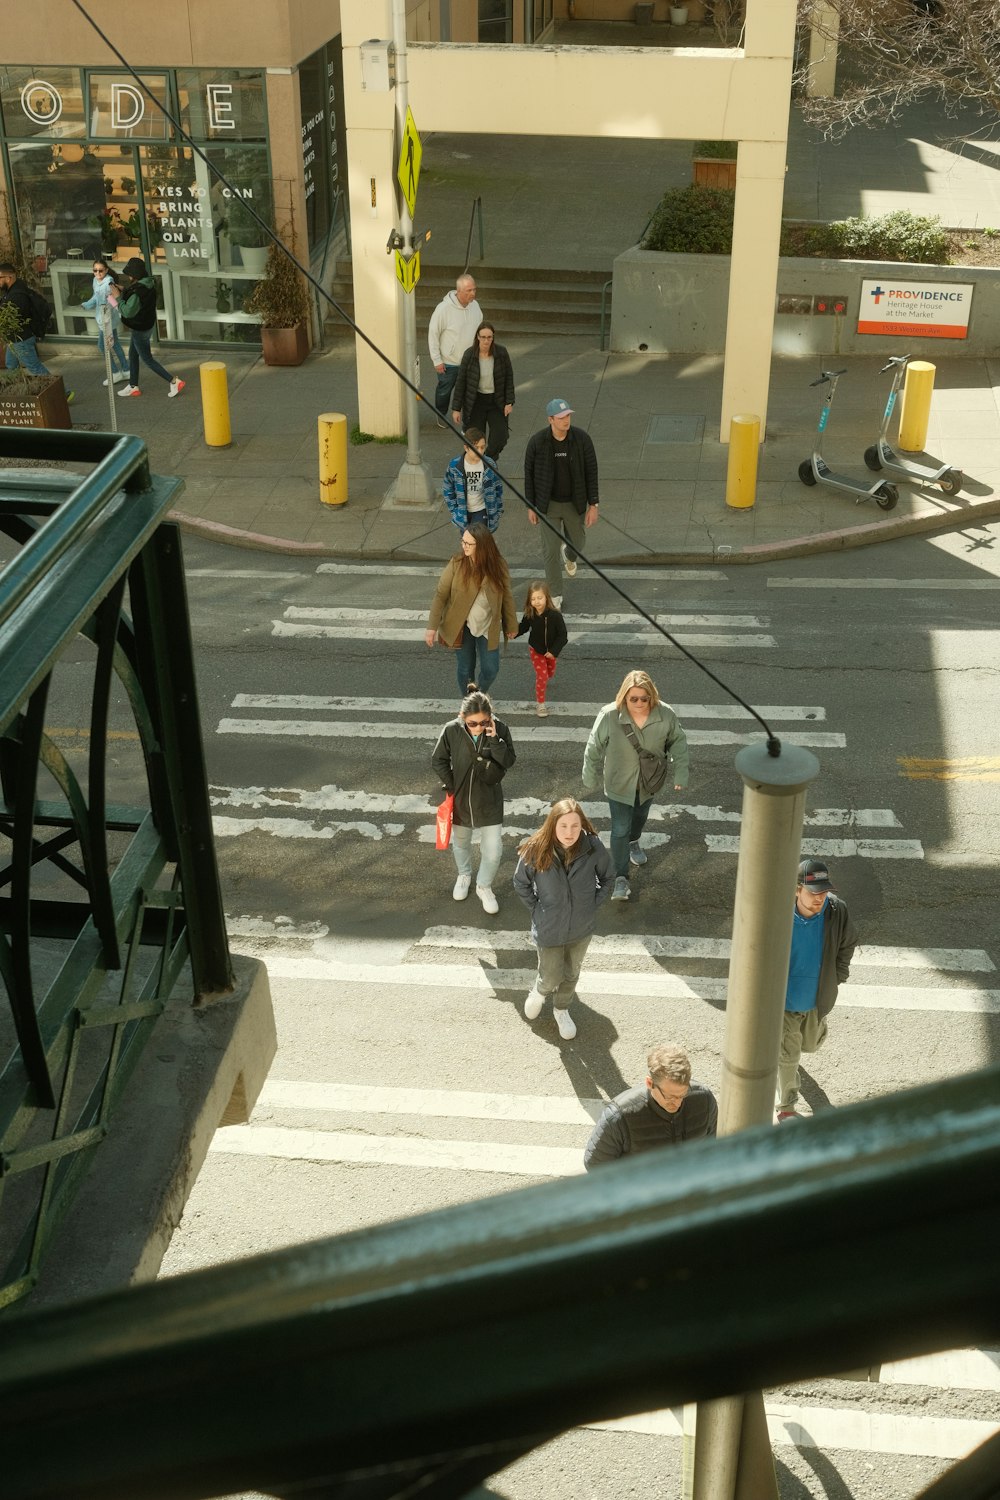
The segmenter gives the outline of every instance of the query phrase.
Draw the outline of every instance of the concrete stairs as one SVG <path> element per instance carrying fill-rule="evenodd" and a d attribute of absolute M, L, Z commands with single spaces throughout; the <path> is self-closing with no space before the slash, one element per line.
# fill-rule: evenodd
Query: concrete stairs
<path fill-rule="evenodd" d="M 496 325 L 498 342 L 502 343 L 513 335 L 548 334 L 578 334 L 599 342 L 602 289 L 611 276 L 611 269 L 575 270 L 517 267 L 494 267 L 474 264 L 469 269 L 477 279 L 478 297 L 486 317 Z M 454 284 L 462 269 L 461 265 L 424 267 L 416 293 L 418 334 L 424 343 L 429 320 L 435 306 Z M 354 305 L 351 260 L 340 260 L 330 293 L 353 317 Z M 326 332 L 334 335 L 342 325 L 337 313 L 329 312 Z M 607 295 L 607 319 L 610 326 L 610 286 Z"/>

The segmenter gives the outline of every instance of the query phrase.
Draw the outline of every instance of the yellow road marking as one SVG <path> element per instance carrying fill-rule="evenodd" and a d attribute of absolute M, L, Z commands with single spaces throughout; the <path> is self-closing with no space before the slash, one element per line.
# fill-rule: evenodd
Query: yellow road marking
<path fill-rule="evenodd" d="M 911 757 L 899 757 L 900 775 L 906 779 L 986 781 L 1000 781 L 1000 757 L 931 758 Z"/>
<path fill-rule="evenodd" d="M 45 732 L 52 739 L 77 738 L 90 739 L 90 730 L 79 728 L 54 727 L 47 727 Z M 139 741 L 139 733 L 134 730 L 123 731 L 119 730 L 108 730 L 106 736 L 110 740 L 126 740 Z"/>

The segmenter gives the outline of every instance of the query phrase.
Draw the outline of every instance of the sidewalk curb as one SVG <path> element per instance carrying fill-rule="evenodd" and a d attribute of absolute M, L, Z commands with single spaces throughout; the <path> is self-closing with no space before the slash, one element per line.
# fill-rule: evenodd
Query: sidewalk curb
<path fill-rule="evenodd" d="M 719 546 L 683 551 L 649 551 L 603 557 L 599 566 L 683 565 L 702 566 L 709 562 L 746 566 L 809 555 L 850 550 L 906 537 L 954 529 L 1000 515 L 1000 495 L 985 498 L 965 511 L 951 510 L 929 515 L 888 520 L 771 542 L 746 545 L 720 557 Z M 243 530 L 174 510 L 169 513 L 184 533 L 239 548 L 293 556 L 325 558 L 357 557 L 370 562 L 410 560 L 441 561 L 421 552 L 405 550 L 405 544 L 386 550 L 359 551 Z"/>

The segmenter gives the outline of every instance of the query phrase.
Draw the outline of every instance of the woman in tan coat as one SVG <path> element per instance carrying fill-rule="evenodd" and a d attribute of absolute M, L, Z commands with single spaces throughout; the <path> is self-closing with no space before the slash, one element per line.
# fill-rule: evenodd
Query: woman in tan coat
<path fill-rule="evenodd" d="M 463 530 L 460 554 L 450 560 L 441 575 L 430 611 L 425 639 L 429 648 L 437 642 L 457 652 L 456 671 L 460 697 L 471 691 L 488 692 L 499 671 L 499 651 L 501 632 L 511 641 L 515 637 L 518 624 L 508 568 L 487 526 L 477 522 Z"/>

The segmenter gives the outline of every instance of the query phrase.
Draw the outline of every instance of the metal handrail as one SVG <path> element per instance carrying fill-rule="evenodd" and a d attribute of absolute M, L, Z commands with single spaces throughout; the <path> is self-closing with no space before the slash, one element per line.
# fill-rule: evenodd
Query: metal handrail
<path fill-rule="evenodd" d="M 5 1500 L 193 1499 L 246 1489 L 350 1496 L 357 1481 L 368 1498 L 418 1492 L 457 1498 L 518 1454 L 575 1425 L 733 1394 L 995 1338 L 1000 1334 L 1000 1287 L 994 1262 L 1000 1229 L 1000 1069 L 829 1112 L 789 1129 L 758 1128 L 672 1152 L 669 1173 L 656 1151 L 561 1181 L 159 1282 L 9 1322 L 0 1349 L 0 1430 Z M 788 1280 L 787 1259 L 774 1253 L 791 1226 L 806 1277 Z"/>
<path fill-rule="evenodd" d="M 463 275 L 468 271 L 470 262 L 473 230 L 478 216 L 479 238 L 479 260 L 484 259 L 484 234 L 482 204 L 482 197 L 477 195 L 472 204 L 463 271 Z"/>
<path fill-rule="evenodd" d="M 609 278 L 603 285 L 601 295 L 600 328 L 600 343 L 599 348 L 603 352 L 606 346 L 606 302 L 608 290 L 613 287 L 613 278 Z"/>

